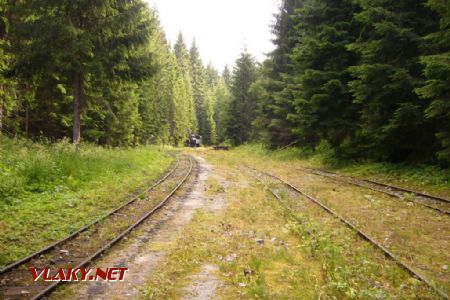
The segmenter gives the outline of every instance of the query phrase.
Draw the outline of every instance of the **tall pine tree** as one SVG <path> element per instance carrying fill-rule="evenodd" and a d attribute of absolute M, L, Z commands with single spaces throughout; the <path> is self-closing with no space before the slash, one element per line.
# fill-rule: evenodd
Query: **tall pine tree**
<path fill-rule="evenodd" d="M 102 97 L 108 90 L 102 90 L 106 81 L 139 80 L 152 74 L 150 57 L 144 52 L 139 55 L 137 49 L 148 42 L 151 24 L 151 18 L 146 4 L 141 0 L 127 1 L 90 1 L 86 0 L 76 1 L 54 1 L 32 0 L 22 2 L 18 9 L 23 16 L 21 23 L 16 26 L 16 31 L 21 41 L 18 50 L 16 70 L 24 76 L 29 78 L 36 74 L 42 74 L 55 79 L 58 87 L 64 94 L 67 90 L 71 95 L 73 100 L 73 140 L 76 145 L 80 143 L 81 131 L 81 113 L 88 106 L 89 102 Z"/>
<path fill-rule="evenodd" d="M 196 114 L 198 122 L 198 133 L 203 137 L 203 141 L 207 144 L 211 143 L 210 142 L 210 134 L 211 130 L 207 115 L 206 108 L 206 103 L 208 95 L 205 70 L 201 60 L 200 55 L 195 40 L 194 40 L 191 47 L 190 52 L 190 56 L 192 84 L 194 96 Z"/>
<path fill-rule="evenodd" d="M 258 124 L 264 140 L 272 147 L 282 146 L 287 145 L 299 138 L 293 133 L 294 123 L 291 121 L 296 114 L 294 106 L 294 95 L 292 91 L 293 80 L 296 69 L 292 57 L 293 50 L 299 39 L 296 27 L 296 10 L 302 7 L 302 1 L 296 0 L 284 0 L 281 5 L 279 13 L 276 16 L 276 21 L 273 27 L 272 32 L 275 37 L 273 41 L 276 49 L 269 56 L 265 62 L 262 69 L 262 78 L 259 84 L 265 89 L 265 93 L 260 93 L 260 113 L 258 119 Z"/>
<path fill-rule="evenodd" d="M 359 124 L 356 143 L 359 148 L 359 152 L 369 157 L 382 160 L 398 161 L 431 156 L 436 144 L 432 132 L 432 124 L 425 119 L 423 113 L 427 103 L 417 96 L 413 91 L 422 83 L 422 70 L 419 62 L 421 37 L 435 28 L 437 19 L 430 10 L 424 6 L 425 1 L 409 0 L 392 1 L 388 0 L 373 1 L 365 0 L 358 0 L 362 10 L 354 17 L 360 28 L 359 39 L 348 47 L 360 56 L 359 64 L 350 68 L 351 73 L 354 78 L 349 84 L 355 102 L 358 106 Z"/>
<path fill-rule="evenodd" d="M 228 109 L 228 113 L 226 123 L 226 135 L 227 137 L 233 145 L 239 145 L 248 142 L 252 134 L 252 122 L 256 119 L 257 104 L 257 100 L 250 91 L 250 87 L 257 80 L 257 68 L 254 57 L 245 51 L 240 56 L 236 62 L 233 72 L 231 84 L 231 92 L 232 98 Z"/>
<path fill-rule="evenodd" d="M 176 62 L 173 58 L 173 54 L 162 29 L 158 24 L 154 29 L 148 51 L 154 54 L 153 55 L 157 70 L 156 74 L 150 79 L 143 82 L 139 88 L 140 98 L 139 111 L 142 122 L 142 128 L 140 134 L 140 142 L 144 144 L 152 143 L 153 144 L 170 144 L 170 124 L 173 123 L 171 119 L 174 115 L 173 111 L 174 107 L 173 87 L 176 79 Z"/>
<path fill-rule="evenodd" d="M 231 73 L 229 69 L 228 65 L 225 65 L 224 69 L 222 73 L 222 77 L 227 87 L 230 87 L 231 81 Z"/>
<path fill-rule="evenodd" d="M 438 158 L 448 164 L 450 163 L 450 10 L 448 1 L 430 0 L 425 5 L 440 15 L 439 29 L 429 34 L 424 37 L 422 49 L 425 55 L 421 57 L 421 63 L 425 66 L 424 73 L 426 80 L 425 85 L 416 90 L 420 97 L 431 101 L 430 105 L 426 108 L 425 113 L 426 118 L 433 123 L 436 129 L 436 135 L 441 144 L 437 153 Z"/>
<path fill-rule="evenodd" d="M 304 146 L 316 146 L 320 141 L 325 140 L 335 148 L 339 147 L 347 140 L 351 138 L 355 121 L 352 110 L 352 97 L 347 85 L 350 79 L 350 75 L 346 69 L 355 62 L 355 55 L 348 51 L 346 46 L 355 41 L 355 29 L 352 22 L 354 10 L 351 0 L 334 1 L 326 0 L 319 0 L 315 1 L 304 1 L 302 7 L 298 9 L 295 16 L 298 41 L 292 55 L 294 62 L 295 72 L 293 86 L 289 94 L 294 96 L 294 105 L 296 113 L 288 116 L 289 120 L 295 122 L 294 133 L 299 136 Z M 288 87 L 282 94 L 286 94 Z"/>
<path fill-rule="evenodd" d="M 6 118 L 8 113 L 13 111 L 17 106 L 16 91 L 18 87 L 18 83 L 16 79 L 9 74 L 10 67 L 14 58 L 12 53 L 10 51 L 11 46 L 10 27 L 11 19 L 10 21 L 11 9 L 13 7 L 6 5 L 8 4 L 6 0 L 0 0 L 0 135 L 4 130 L 6 133 Z"/>
<path fill-rule="evenodd" d="M 178 119 L 173 119 L 176 123 L 172 124 L 172 128 L 177 127 L 178 131 L 183 130 L 177 136 L 176 144 L 180 144 L 182 141 L 182 137 L 187 139 L 188 133 L 196 133 L 199 125 L 196 113 L 196 109 L 194 97 L 192 73 L 190 56 L 183 38 L 181 32 L 174 47 L 174 51 L 178 66 L 178 81 L 175 86 L 176 88 L 177 103 L 175 108 L 179 117 Z"/>

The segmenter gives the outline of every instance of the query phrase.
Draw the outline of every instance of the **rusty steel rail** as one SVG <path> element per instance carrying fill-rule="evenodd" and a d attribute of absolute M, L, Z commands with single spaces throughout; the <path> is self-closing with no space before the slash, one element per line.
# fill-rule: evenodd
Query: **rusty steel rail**
<path fill-rule="evenodd" d="M 440 197 L 400 187 L 378 182 L 373 180 L 366 179 L 362 179 L 351 176 L 341 175 L 327 170 L 306 168 L 301 167 L 296 169 L 300 170 L 306 173 L 324 177 L 333 180 L 364 188 L 398 198 L 402 200 L 406 200 L 439 212 L 450 216 L 450 211 L 439 208 L 422 202 L 422 201 L 414 199 L 407 199 L 397 194 L 390 191 L 382 190 L 382 188 L 386 188 L 390 190 L 395 190 L 399 192 L 405 193 L 414 194 L 423 198 L 426 200 L 430 200 L 437 201 L 445 203 L 450 203 L 450 200 L 445 198 Z M 368 185 L 363 184 L 364 182 L 369 184 L 381 186 L 381 190 Z M 329 174 L 329 175 L 322 174 L 324 173 Z M 357 182 L 350 181 L 352 180 Z"/>
<path fill-rule="evenodd" d="M 193 166 L 193 159 L 189 156 L 187 156 L 189 160 L 189 169 L 185 176 L 181 179 L 173 190 L 156 206 L 150 211 L 143 216 L 136 222 L 130 226 L 115 238 L 100 249 L 95 253 L 86 259 L 74 268 L 82 268 L 90 263 L 119 241 L 126 235 L 134 229 L 157 211 L 166 204 L 166 203 L 177 191 L 187 179 L 192 172 Z M 61 284 L 65 281 L 57 281 L 46 287 L 46 288 L 38 294 L 34 296 L 31 300 L 38 300 L 50 294 L 54 290 Z"/>
<path fill-rule="evenodd" d="M 422 197 L 431 199 L 442 202 L 449 203 L 450 203 L 449 199 L 421 192 L 401 187 L 395 185 L 391 185 L 384 183 L 383 183 L 368 179 L 361 179 L 364 181 L 374 184 L 382 186 L 399 191 L 404 192 L 415 194 Z"/>
<path fill-rule="evenodd" d="M 405 263 L 398 257 L 385 247 L 380 244 L 373 238 L 329 207 L 324 204 L 301 189 L 296 187 L 283 179 L 277 176 L 249 166 L 245 166 L 248 168 L 267 176 L 277 180 L 314 203 L 331 215 L 339 220 L 352 230 L 354 231 L 361 237 L 383 252 L 385 256 L 392 260 L 400 267 L 406 271 L 412 276 L 423 282 L 444 299 L 449 300 L 449 296 L 443 291 L 434 285 L 429 279 L 418 273 L 409 265 Z M 274 197 L 283 204 L 284 207 L 292 213 L 293 211 L 270 187 L 269 190 Z"/>
<path fill-rule="evenodd" d="M 0 275 L 5 273 L 15 268 L 20 266 L 34 258 L 48 252 L 61 244 L 74 238 L 105 219 L 116 213 L 125 207 L 131 205 L 137 200 L 138 200 L 140 195 L 144 193 L 147 193 L 152 190 L 158 186 L 167 179 L 170 175 L 174 173 L 179 164 L 179 160 L 180 159 L 176 158 L 176 163 L 167 173 L 151 186 L 143 191 L 139 193 L 130 200 L 112 211 L 104 215 L 66 237 L 49 245 L 44 248 L 37 251 L 0 269 Z"/>

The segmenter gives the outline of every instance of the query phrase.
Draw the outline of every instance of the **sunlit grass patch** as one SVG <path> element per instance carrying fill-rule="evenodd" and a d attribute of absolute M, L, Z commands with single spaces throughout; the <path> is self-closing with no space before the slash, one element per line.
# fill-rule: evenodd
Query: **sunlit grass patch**
<path fill-rule="evenodd" d="M 215 178 L 209 177 L 207 181 L 207 193 L 211 195 L 212 195 L 225 192 L 225 189 L 223 185 L 221 185 L 219 181 Z"/>

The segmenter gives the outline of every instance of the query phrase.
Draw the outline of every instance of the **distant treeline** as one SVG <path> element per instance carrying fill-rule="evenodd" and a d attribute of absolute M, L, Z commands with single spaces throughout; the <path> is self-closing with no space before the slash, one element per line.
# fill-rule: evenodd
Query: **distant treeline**
<path fill-rule="evenodd" d="M 221 75 L 210 65 L 204 66 L 194 42 L 189 52 L 181 35 L 173 48 L 167 41 L 154 12 L 142 1 L 101 0 L 91 1 L 0 0 L 0 127 L 4 133 L 20 134 L 32 137 L 43 136 L 56 139 L 72 135 L 76 144 L 81 139 L 108 145 L 128 145 L 154 143 L 181 145 L 189 132 L 201 134 L 206 144 L 225 143 L 237 145 L 253 141 L 263 142 L 274 149 L 292 145 L 313 149 L 328 149 L 339 158 L 386 161 L 408 161 L 450 164 L 450 12 L 448 0 L 282 0 L 273 28 L 275 49 L 260 66 L 245 50 L 236 62 L 232 74 L 227 67 Z"/>

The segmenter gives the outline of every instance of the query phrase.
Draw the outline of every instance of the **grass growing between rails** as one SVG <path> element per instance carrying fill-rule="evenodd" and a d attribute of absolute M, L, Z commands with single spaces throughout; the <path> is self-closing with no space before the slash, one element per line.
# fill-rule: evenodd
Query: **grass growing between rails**
<path fill-rule="evenodd" d="M 370 179 L 411 189 L 450 198 L 450 169 L 444 169 L 437 166 L 431 165 L 396 164 L 388 163 L 340 161 L 333 157 L 333 153 L 325 147 L 319 147 L 315 153 L 308 150 L 297 148 L 291 148 L 272 151 L 265 148 L 261 145 L 254 144 L 252 145 L 247 145 L 236 148 L 235 151 L 246 156 L 253 155 L 260 158 L 269 159 L 275 161 L 292 162 L 300 166 L 316 168 L 324 168 L 336 172 L 365 179 Z"/>
<path fill-rule="evenodd" d="M 320 264 L 310 260 L 295 246 L 296 238 L 290 234 L 283 217 L 276 214 L 270 205 L 271 201 L 267 201 L 265 191 L 251 181 L 247 175 L 223 165 L 223 161 L 214 161 L 216 167 L 221 169 L 219 174 L 227 181 L 227 188 L 210 178 L 205 195 L 224 197 L 226 202 L 225 211 L 215 212 L 199 209 L 176 241 L 167 247 L 168 253 L 164 263 L 154 273 L 147 285 L 142 291 L 142 299 L 182 299 L 187 293 L 186 288 L 192 285 L 192 276 L 198 274 L 206 264 L 217 266 L 218 270 L 208 276 L 215 276 L 219 282 L 212 299 L 314 299 L 316 284 L 321 283 Z M 257 240 L 265 240 L 262 244 Z"/>
<path fill-rule="evenodd" d="M 450 289 L 450 274 L 448 270 L 448 262 L 450 257 L 446 250 L 450 246 L 448 236 L 449 228 L 448 216 L 411 202 L 397 199 L 381 193 L 345 184 L 312 174 L 304 173 L 300 167 L 311 166 L 310 161 L 298 159 L 298 154 L 293 157 L 277 157 L 280 153 L 266 153 L 264 149 L 253 146 L 247 146 L 230 151 L 226 156 L 226 160 L 238 167 L 247 164 L 280 176 L 319 200 L 326 205 L 354 224 L 424 276 L 433 281 L 436 286 L 448 293 Z M 211 151 L 210 155 L 220 157 L 225 155 L 224 153 Z M 302 208 L 297 211 L 304 212 Z"/>
<path fill-rule="evenodd" d="M 218 266 L 213 275 L 220 281 L 212 299 L 378 299 L 440 299 L 421 282 L 413 278 L 376 249 L 338 221 L 311 204 L 286 193 L 282 196 L 295 211 L 289 212 L 269 194 L 263 185 L 257 183 L 248 171 L 242 167 L 245 158 L 234 152 L 201 151 L 208 162 L 214 165 L 213 171 L 225 179 L 225 189 L 212 182 L 208 187 L 207 194 L 218 194 L 225 198 L 226 204 L 220 215 L 198 210 L 192 221 L 184 230 L 176 242 L 167 247 L 168 254 L 164 264 L 154 273 L 142 295 L 142 299 L 183 299 L 195 282 L 191 279 L 201 273 L 205 265 Z"/>
<path fill-rule="evenodd" d="M 0 265 L 5 265 L 64 237 L 130 199 L 130 194 L 149 185 L 166 171 L 174 160 L 156 147 L 142 147 L 130 149 L 109 149 L 88 145 L 83 145 L 80 153 L 75 153 L 71 144 L 67 142 L 52 144 L 39 144 L 24 140 L 12 140 L 0 136 Z"/>

